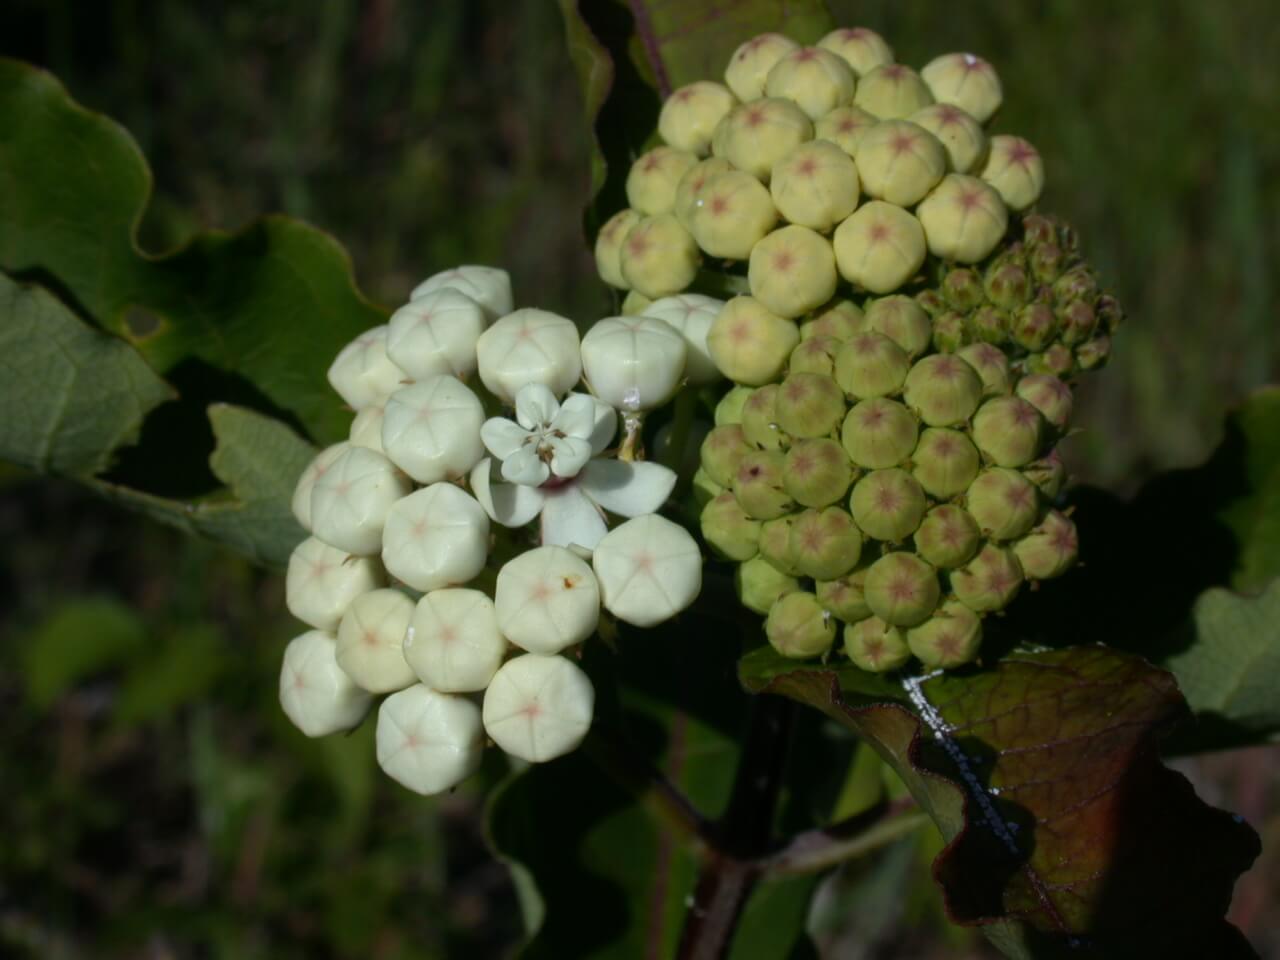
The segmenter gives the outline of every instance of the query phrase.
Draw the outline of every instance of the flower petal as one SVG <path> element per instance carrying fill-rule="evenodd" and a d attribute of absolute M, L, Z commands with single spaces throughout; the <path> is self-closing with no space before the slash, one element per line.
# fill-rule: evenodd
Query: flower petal
<path fill-rule="evenodd" d="M 579 482 L 586 494 L 600 506 L 613 513 L 626 517 L 633 517 L 657 511 L 668 498 L 677 479 L 675 472 L 659 464 L 648 462 L 630 462 L 615 460 L 593 459 L 582 470 Z"/>
<path fill-rule="evenodd" d="M 590 459 L 592 451 L 589 441 L 570 436 L 553 438 L 548 441 L 552 450 L 551 471 L 557 476 L 564 478 L 576 477 Z"/>
<path fill-rule="evenodd" d="M 550 470 L 545 462 L 540 458 L 536 449 L 530 445 L 518 450 L 503 460 L 501 472 L 504 479 L 512 483 L 536 487 L 545 482 L 550 477 Z"/>
<path fill-rule="evenodd" d="M 545 497 L 541 489 L 524 485 L 494 483 L 490 482 L 493 460 L 484 457 L 470 473 L 470 486 L 473 494 L 493 521 L 508 527 L 520 527 L 532 521 L 542 509 Z"/>
<path fill-rule="evenodd" d="M 481 426 L 480 435 L 485 447 L 496 457 L 502 461 L 517 451 L 531 438 L 531 434 L 509 419 L 501 418 L 491 418 Z"/>
<path fill-rule="evenodd" d="M 545 492 L 545 501 L 541 515 L 542 544 L 567 547 L 572 544 L 592 551 L 605 534 L 607 529 L 600 511 L 574 482 Z"/>
<path fill-rule="evenodd" d="M 551 390 L 542 383 L 532 382 L 522 386 L 515 396 L 516 417 L 521 426 L 529 430 L 539 430 L 552 422 L 559 411 L 560 406 Z"/>
<path fill-rule="evenodd" d="M 591 438 L 596 425 L 597 415 L 596 408 L 598 401 L 586 394 L 571 394 L 565 400 L 551 425 L 555 429 L 568 436 L 586 440 Z"/>
<path fill-rule="evenodd" d="M 617 432 L 618 424 L 618 413 L 613 407 L 596 397 L 586 394 L 571 394 L 570 399 L 580 396 L 586 397 L 591 403 L 593 407 L 593 423 L 589 436 L 592 447 L 593 455 L 598 455 L 607 448 Z"/>

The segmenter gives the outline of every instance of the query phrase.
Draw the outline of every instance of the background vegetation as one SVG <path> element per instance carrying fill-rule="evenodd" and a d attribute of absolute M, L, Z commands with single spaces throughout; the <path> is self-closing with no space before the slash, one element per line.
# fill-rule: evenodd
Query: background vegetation
<path fill-rule="evenodd" d="M 280 650 L 297 628 L 283 608 L 281 581 L 223 552 L 109 507 L 69 484 L 7 471 L 0 492 L 0 781 L 10 786 L 0 816 L 0 949 L 26 957 L 428 957 L 494 954 L 520 936 L 519 910 L 506 870 L 491 860 L 478 833 L 480 793 L 501 771 L 438 803 L 421 802 L 376 773 L 369 726 L 346 740 L 311 743 L 292 732 L 273 703 Z M 329 230 L 351 251 L 362 290 L 393 306 L 420 277 L 457 261 L 500 262 L 512 272 L 519 298 L 587 321 L 611 309 L 582 241 L 579 213 L 588 193 L 587 134 L 554 3 L 299 0 L 201 5 L 123 1 L 11 0 L 0 9 L 0 52 L 51 68 L 83 104 L 115 117 L 136 136 L 156 175 L 156 196 L 142 233 L 149 250 L 167 250 L 201 227 L 238 228 L 260 213 L 280 209 Z M 880 29 L 908 63 L 951 49 L 975 49 L 997 64 L 1007 87 L 1002 126 L 1029 136 L 1047 157 L 1051 186 L 1043 205 L 1075 222 L 1091 257 L 1131 315 L 1109 368 L 1085 386 L 1080 435 L 1068 446 L 1077 476 L 1126 494 L 1156 470 L 1200 462 L 1216 442 L 1224 412 L 1257 385 L 1280 380 L 1276 266 L 1280 265 L 1280 77 L 1273 65 L 1280 25 L 1266 0 L 1211 7 L 1193 0 L 966 4 L 881 0 L 832 4 L 841 20 Z M 935 840 L 924 831 L 824 887 L 812 926 L 830 957 L 985 955 L 980 940 L 942 925 L 925 869 Z M 1271 752 L 1256 749 L 1183 764 L 1207 799 L 1243 813 L 1263 836 L 1265 855 L 1238 888 L 1233 918 L 1264 953 L 1278 949 L 1280 766 Z"/>

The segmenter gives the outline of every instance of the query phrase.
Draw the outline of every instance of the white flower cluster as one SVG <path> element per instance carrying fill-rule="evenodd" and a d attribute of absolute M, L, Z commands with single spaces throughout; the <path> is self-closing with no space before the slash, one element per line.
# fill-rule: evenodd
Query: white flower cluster
<path fill-rule="evenodd" d="M 690 606 L 701 588 L 702 555 L 685 529 L 657 514 L 677 479 L 666 467 L 629 458 L 613 448 L 620 418 L 633 430 L 641 413 L 667 401 L 684 382 L 707 377 L 705 331 L 720 304 L 681 297 L 668 318 L 610 318 L 599 322 L 581 339 L 572 320 L 539 309 L 514 309 L 509 276 L 498 268 L 464 266 L 428 278 L 384 326 L 369 330 L 341 351 L 329 370 L 328 381 L 355 413 L 348 440 L 324 449 L 304 471 L 294 492 L 293 513 L 311 536 L 294 549 L 287 575 L 287 608 L 312 629 L 291 641 L 284 656 L 279 695 L 286 714 L 309 737 L 349 730 L 361 723 L 378 695 L 377 760 L 390 777 L 424 795 L 450 789 L 476 770 L 487 738 L 513 757 L 539 763 L 579 746 L 592 721 L 594 690 L 585 672 L 568 656 L 595 632 L 603 609 L 633 626 L 654 626 Z M 487 415 L 513 406 L 515 419 Z M 610 530 L 609 515 L 626 518 Z"/>

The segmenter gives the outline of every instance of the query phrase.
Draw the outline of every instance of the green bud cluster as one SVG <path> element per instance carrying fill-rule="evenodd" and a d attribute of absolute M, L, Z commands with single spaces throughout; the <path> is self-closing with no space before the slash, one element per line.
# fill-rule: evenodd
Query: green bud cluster
<path fill-rule="evenodd" d="M 707 357 L 732 384 L 718 406 L 694 482 L 704 538 L 716 556 L 739 565 L 736 580 L 743 605 L 764 616 L 768 641 L 786 657 L 827 656 L 840 649 L 862 670 L 895 671 L 914 659 L 931 668 L 955 668 L 979 656 L 984 618 L 1005 608 L 1027 583 L 1063 575 L 1076 562 L 1076 527 L 1053 506 L 1066 478 L 1054 445 L 1069 433 L 1075 377 L 1104 363 L 1122 311 L 1102 289 L 1067 226 L 1034 210 L 1044 186 L 1044 162 L 1027 140 L 991 129 L 1005 95 L 994 66 L 971 53 L 943 54 L 917 70 L 897 62 L 889 45 L 871 30 L 839 29 L 809 48 L 774 32 L 746 41 L 732 55 L 721 83 L 708 80 L 678 90 L 666 101 L 658 131 L 663 143 L 638 157 L 627 178 L 628 207 L 606 222 L 596 244 L 600 275 L 640 314 L 649 302 L 701 284 L 734 291 L 705 333 Z"/>

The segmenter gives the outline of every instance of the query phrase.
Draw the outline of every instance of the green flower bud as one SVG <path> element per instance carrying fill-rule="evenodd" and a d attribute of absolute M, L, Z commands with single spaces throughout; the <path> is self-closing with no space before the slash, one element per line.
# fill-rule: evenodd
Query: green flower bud
<path fill-rule="evenodd" d="M 724 492 L 707 502 L 700 515 L 700 528 L 704 539 L 720 555 L 735 561 L 746 561 L 757 555 L 762 523 L 747 516 L 742 510 L 733 494 Z"/>
<path fill-rule="evenodd" d="M 1069 386 L 1057 377 L 1047 374 L 1032 374 L 1021 378 L 1015 389 L 1016 395 L 1027 401 L 1038 410 L 1047 421 L 1060 431 L 1065 431 L 1070 420 L 1072 409 L 1072 392 Z"/>
<path fill-rule="evenodd" d="M 744 260 L 750 256 L 753 247 L 768 234 L 777 221 L 777 213 L 767 188 L 751 175 L 737 170 L 712 176 L 704 188 L 692 214 L 692 232 L 699 246 L 710 256 L 723 259 Z"/>
<path fill-rule="evenodd" d="M 915 296 L 916 301 L 931 319 L 950 310 L 948 305 L 937 289 L 933 288 L 927 288 L 918 292 Z"/>
<path fill-rule="evenodd" d="M 985 295 L 982 281 L 976 271 L 967 268 L 957 267 L 946 272 L 941 285 L 942 295 L 948 305 L 953 309 L 963 313 L 968 312 L 982 304 Z"/>
<path fill-rule="evenodd" d="M 940 103 L 956 105 L 969 113 L 980 123 L 986 123 L 1001 105 L 1003 97 L 1000 79 L 990 63 L 969 53 L 952 53 L 937 57 L 922 69 L 921 77 L 935 99 Z"/>
<path fill-rule="evenodd" d="M 1024 240 L 1028 247 L 1033 248 L 1047 244 L 1058 244 L 1058 223 L 1053 218 L 1037 214 L 1029 214 L 1023 218 L 1023 224 Z"/>
<path fill-rule="evenodd" d="M 799 342 L 799 334 L 795 324 L 771 313 L 757 300 L 748 296 L 739 296 L 727 302 L 712 325 L 707 336 L 707 345 L 711 358 L 726 377 L 740 384 L 753 385 L 765 384 L 778 378 L 790 353 Z"/>
<path fill-rule="evenodd" d="M 1124 321 L 1124 312 L 1117 299 L 1109 295 L 1100 296 L 1095 305 L 1099 331 L 1105 331 L 1109 333 L 1114 333 Z"/>
<path fill-rule="evenodd" d="M 1066 259 L 1066 254 L 1058 244 L 1053 242 L 1048 242 L 1034 246 L 1030 251 L 1029 264 L 1032 274 L 1040 284 L 1052 284 L 1060 275 Z"/>
<path fill-rule="evenodd" d="M 975 338 L 990 344 L 1002 344 L 1008 341 L 1013 323 L 1012 317 L 1002 309 L 987 304 L 980 307 L 970 316 L 969 327 Z"/>
<path fill-rule="evenodd" d="M 1046 347 L 1043 351 L 1029 354 L 1023 361 L 1023 368 L 1029 373 L 1048 375 L 1059 379 L 1066 378 L 1078 370 L 1075 355 L 1071 348 L 1060 342 L 1055 342 Z"/>
<path fill-rule="evenodd" d="M 758 242 L 751 251 L 748 275 L 752 295 L 768 309 L 779 316 L 793 319 L 824 304 L 836 293 L 837 277 L 834 253 L 830 242 L 817 233 L 805 227 L 791 225 L 777 229 Z"/>
<path fill-rule="evenodd" d="M 1057 320 L 1051 308 L 1044 303 L 1032 303 L 1019 309 L 1013 318 L 1012 335 L 1014 341 L 1029 351 L 1043 350 L 1053 339 L 1057 331 Z"/>
<path fill-rule="evenodd" d="M 888 293 L 897 289 L 913 277 L 923 264 L 927 251 L 923 228 L 912 214 L 889 202 L 872 201 L 861 206 L 837 228 L 833 236 L 833 244 L 839 272 L 847 281 L 873 293 Z"/>
<path fill-rule="evenodd" d="M 998 135 L 991 138 L 988 158 L 980 177 L 996 190 L 1009 208 L 1018 212 L 1024 211 L 1033 205 L 1039 197 L 1044 187 L 1044 170 L 1042 160 L 1037 150 L 1026 140 L 1016 136 Z"/>
<path fill-rule="evenodd" d="M 604 282 L 615 288 L 624 289 L 628 286 L 621 273 L 620 254 L 626 235 L 643 217 L 637 210 L 623 209 L 611 217 L 602 227 L 597 237 L 595 248 L 595 256 L 598 274 Z"/>
<path fill-rule="evenodd" d="M 737 595 L 744 606 L 760 615 L 767 615 L 772 607 L 779 598 L 800 589 L 799 580 L 781 572 L 760 555 L 741 564 L 735 573 L 735 584 Z"/>
<path fill-rule="evenodd" d="M 835 378 L 839 386 L 852 398 L 865 399 L 893 394 L 901 389 L 910 366 L 910 361 L 904 349 L 886 335 L 868 329 L 856 335 L 839 349 L 835 361 Z"/>
<path fill-rule="evenodd" d="M 910 650 L 926 667 L 948 669 L 961 666 L 976 659 L 981 645 L 982 629 L 980 618 L 967 607 L 956 601 L 946 602 L 924 623 L 906 631 L 906 642 Z"/>
<path fill-rule="evenodd" d="M 798 591 L 786 595 L 777 600 L 769 611 L 765 626 L 767 638 L 776 651 L 785 657 L 801 659 L 821 655 L 830 649 L 835 640 L 836 624 L 830 613 L 822 608 L 813 593 Z"/>
<path fill-rule="evenodd" d="M 644 218 L 628 232 L 620 254 L 621 274 L 628 285 L 652 300 L 678 293 L 688 287 L 696 275 L 700 260 L 698 249 L 693 237 L 679 223 L 672 213 L 662 214 Z"/>
<path fill-rule="evenodd" d="M 742 386 L 734 386 L 718 402 L 714 412 L 714 421 L 716 426 L 738 423 L 742 422 L 743 408 L 754 392 L 753 388 Z"/>
<path fill-rule="evenodd" d="M 1081 369 L 1088 371 L 1103 366 L 1109 357 L 1111 346 L 1111 342 L 1108 336 L 1103 335 L 1096 337 L 1081 344 L 1075 349 L 1075 358 Z"/>
<path fill-rule="evenodd" d="M 994 305 L 1009 310 L 1015 310 L 1022 306 L 1029 300 L 1031 293 L 1031 282 L 1025 269 L 1020 263 L 997 260 L 988 270 L 985 277 L 984 286 L 987 296 Z"/>
<path fill-rule="evenodd" d="M 864 328 L 864 315 L 861 308 L 849 300 L 839 299 L 831 302 L 811 320 L 803 324 L 800 329 L 802 339 L 817 336 L 829 336 L 842 343 L 849 340 Z"/>
<path fill-rule="evenodd" d="M 920 201 L 943 179 L 947 166 L 947 155 L 941 143 L 928 131 L 908 120 L 883 120 L 866 133 L 857 147 L 855 159 L 863 190 L 869 196 L 904 207 L 913 206 Z"/>
<path fill-rule="evenodd" d="M 710 81 L 698 81 L 675 90 L 664 103 L 659 115 L 658 130 L 660 137 L 668 144 L 678 150 L 690 152 L 703 157 L 709 152 L 713 130 L 738 101 L 727 87 Z"/>
<path fill-rule="evenodd" d="M 841 435 L 842 444 L 855 466 L 876 470 L 895 466 L 906 461 L 916 446 L 918 435 L 918 421 L 904 405 L 886 398 L 872 398 L 856 403 L 844 419 Z"/>
<path fill-rule="evenodd" d="M 1060 303 L 1076 300 L 1093 301 L 1098 295 L 1097 283 L 1088 267 L 1084 265 L 1079 265 L 1062 274 L 1054 283 L 1052 291 L 1055 300 Z"/>
<path fill-rule="evenodd" d="M 854 98 L 855 105 L 880 118 L 890 119 L 907 117 L 934 102 L 934 98 L 918 74 L 907 66 L 894 63 L 876 67 L 861 76 Z"/>
<path fill-rule="evenodd" d="M 912 553 L 899 551 L 886 554 L 872 564 L 867 573 L 865 583 L 865 598 L 874 615 L 895 626 L 913 626 L 926 620 L 936 607 L 940 596 L 940 588 L 937 574 L 931 566 Z"/>
<path fill-rule="evenodd" d="M 795 564 L 790 535 L 795 519 L 795 515 L 787 515 L 764 522 L 761 526 L 761 532 L 758 545 L 760 555 L 780 571 L 789 576 L 800 576 L 800 571 Z"/>
<path fill-rule="evenodd" d="M 912 456 L 912 474 L 928 494 L 939 499 L 947 499 L 965 491 L 979 473 L 980 459 L 978 452 L 966 435 L 956 430 L 932 427 L 924 431 Z"/>
<path fill-rule="evenodd" d="M 743 458 L 733 484 L 733 492 L 746 514 L 754 519 L 767 520 L 781 516 L 791 510 L 794 504 L 784 487 L 783 476 L 784 455 L 774 451 L 753 451 Z"/>
<path fill-rule="evenodd" d="M 765 33 L 746 41 L 737 48 L 731 57 L 725 75 L 726 85 L 740 101 L 754 100 L 764 95 L 766 78 L 773 66 L 784 56 L 797 48 L 799 44 L 784 35 L 777 33 Z"/>
<path fill-rule="evenodd" d="M 632 164 L 626 183 L 626 193 L 630 207 L 646 215 L 664 214 L 672 210 L 677 186 L 687 171 L 697 163 L 697 157 L 692 153 L 664 146 L 653 149 L 642 155 Z"/>
<path fill-rule="evenodd" d="M 692 478 L 691 485 L 695 502 L 700 508 L 704 508 L 711 500 L 725 492 L 725 488 L 715 483 L 700 466 L 695 472 Z"/>
<path fill-rule="evenodd" d="M 872 673 L 884 673 L 899 669 L 910 660 L 911 652 L 900 629 L 889 624 L 877 617 L 871 617 L 847 625 L 844 632 L 844 651 L 855 666 Z"/>
<path fill-rule="evenodd" d="M 850 500 L 850 509 L 856 523 L 867 537 L 891 543 L 903 541 L 918 528 L 925 512 L 927 502 L 922 486 L 904 470 L 896 468 L 872 471 L 855 484 Z"/>
<path fill-rule="evenodd" d="M 621 308 L 621 315 L 626 316 L 633 316 L 642 315 L 647 308 L 654 302 L 654 300 L 639 293 L 638 291 L 631 290 L 624 299 Z"/>
<path fill-rule="evenodd" d="M 832 376 L 835 368 L 835 357 L 842 345 L 841 341 L 828 335 L 804 336 L 805 330 L 801 327 L 802 341 L 792 352 L 788 362 L 789 373 L 799 373 L 804 372 Z"/>
<path fill-rule="evenodd" d="M 1083 300 L 1073 300 L 1058 311 L 1061 330 L 1060 337 L 1063 343 L 1069 346 L 1074 345 L 1090 338 L 1097 328 L 1097 318 L 1094 308 Z"/>
<path fill-rule="evenodd" d="M 746 172 L 762 181 L 767 181 L 775 164 L 802 143 L 813 139 L 814 131 L 810 118 L 792 101 L 779 98 L 768 98 L 738 105 L 724 122 L 729 126 L 724 136 L 724 156 L 738 169 Z"/>
<path fill-rule="evenodd" d="M 762 449 L 773 450 L 783 449 L 790 444 L 790 437 L 780 427 L 777 421 L 777 404 L 778 384 L 769 384 L 754 391 L 743 406 L 742 417 L 742 426 L 744 435 L 749 442 Z"/>
<path fill-rule="evenodd" d="M 866 132 L 879 122 L 878 118 L 857 107 L 851 105 L 834 108 L 815 122 L 815 139 L 832 142 L 851 159 Z"/>
<path fill-rule="evenodd" d="M 866 574 L 869 567 L 869 563 L 842 577 L 827 581 L 816 581 L 815 586 L 816 594 L 823 607 L 845 622 L 852 623 L 862 620 L 871 616 L 870 608 L 866 604 L 864 591 Z"/>
<path fill-rule="evenodd" d="M 1033 580 L 1049 579 L 1062 575 L 1075 564 L 1078 550 L 1078 540 L 1075 524 L 1065 515 L 1057 511 L 1049 511 L 1043 521 L 1030 534 L 1013 544 L 1013 550 L 1027 578 Z"/>
<path fill-rule="evenodd" d="M 865 314 L 866 329 L 886 335 L 901 347 L 910 357 L 914 357 L 928 349 L 931 343 L 932 331 L 930 320 L 926 312 L 913 298 L 903 295 L 894 295 L 873 300 L 868 304 Z"/>
<path fill-rule="evenodd" d="M 955 173 L 946 175 L 941 182 L 919 205 L 916 214 L 924 229 L 930 252 L 941 259 L 965 263 L 976 263 L 990 254 L 999 243 L 1007 227 L 1007 210 L 999 195 L 990 187 L 977 178 Z"/>
<path fill-rule="evenodd" d="M 728 161 L 720 157 L 711 157 L 700 161 L 686 172 L 677 185 L 672 210 L 681 224 L 697 238 L 694 223 L 695 215 L 710 183 L 717 175 L 733 172 L 733 167 Z M 753 178 L 749 178 L 752 183 L 759 184 Z"/>
<path fill-rule="evenodd" d="M 950 169 L 961 174 L 977 174 L 985 164 L 988 148 L 987 137 L 981 125 L 970 115 L 958 107 L 950 104 L 939 103 L 926 107 L 907 118 L 926 130 L 937 138 L 946 151 Z"/>
<path fill-rule="evenodd" d="M 855 83 L 855 74 L 847 62 L 831 51 L 820 47 L 801 47 L 783 56 L 771 69 L 766 77 L 765 94 L 771 98 L 784 98 L 796 103 L 809 118 L 815 121 L 834 107 L 847 104 L 852 100 Z"/>
<path fill-rule="evenodd" d="M 1044 421 L 1035 407 L 1018 397 L 998 397 L 986 401 L 974 416 L 972 423 L 972 435 L 975 443 L 985 458 L 999 466 L 1015 468 L 1029 463 L 1039 455 L 1043 444 Z"/>
<path fill-rule="evenodd" d="M 935 349 L 944 353 L 954 353 L 969 342 L 968 328 L 965 317 L 958 313 L 948 311 L 933 318 L 932 344 Z"/>
<path fill-rule="evenodd" d="M 843 392 L 832 377 L 814 373 L 799 372 L 790 374 L 780 385 L 776 399 L 777 424 L 792 437 L 811 438 L 828 436 L 834 432 L 844 418 L 847 409 Z"/>
<path fill-rule="evenodd" d="M 860 77 L 880 66 L 894 63 L 894 55 L 892 50 L 880 35 L 869 29 L 862 27 L 835 29 L 823 38 L 818 45 L 840 56 L 852 69 L 855 74 Z"/>
<path fill-rule="evenodd" d="M 985 396 L 995 396 L 1008 395 L 1011 391 L 1011 377 L 1008 357 L 1003 351 L 988 343 L 976 343 L 961 348 L 956 354 L 977 372 L 982 382 Z"/>
<path fill-rule="evenodd" d="M 1045 499 L 1052 501 L 1058 497 L 1066 481 L 1066 468 L 1056 450 L 1042 459 L 1034 461 L 1022 468 L 1023 474 L 1038 488 Z"/>
<path fill-rule="evenodd" d="M 983 394 L 983 384 L 977 372 L 962 359 L 956 356 L 935 354 L 922 358 L 909 371 L 904 384 L 903 397 L 906 404 L 928 426 L 950 426 L 967 420 L 977 409 Z"/>
<path fill-rule="evenodd" d="M 851 157 L 834 144 L 820 139 L 799 146 L 774 166 L 770 182 L 770 192 L 775 205 L 783 217 L 792 223 L 825 233 L 847 217 L 857 206 L 859 191 L 857 170 Z"/>
<path fill-rule="evenodd" d="M 740 424 L 727 424 L 712 428 L 700 448 L 700 458 L 702 467 L 713 481 L 723 487 L 729 487 L 732 483 L 742 458 L 753 449 L 746 439 Z"/>
<path fill-rule="evenodd" d="M 853 469 L 841 445 L 832 439 L 802 439 L 793 444 L 787 452 L 784 467 L 784 482 L 787 493 L 799 504 L 809 507 L 822 507 L 839 501 L 848 490 L 853 478 Z"/>
<path fill-rule="evenodd" d="M 942 504 L 929 510 L 916 532 L 913 540 L 916 551 L 920 556 L 935 567 L 945 570 L 955 569 L 967 563 L 977 552 L 982 542 L 981 534 L 976 521 L 961 507 L 951 504 Z"/>
<path fill-rule="evenodd" d="M 806 510 L 795 516 L 790 529 L 790 555 L 800 574 L 819 580 L 831 580 L 849 573 L 857 564 L 861 553 L 862 537 L 851 516 L 839 507 L 828 507 L 821 510 Z"/>
<path fill-rule="evenodd" d="M 950 578 L 951 586 L 958 600 L 970 609 L 980 613 L 997 611 L 1006 607 L 1015 597 L 1023 582 L 1023 572 L 1012 550 L 993 545 L 986 545 L 969 564 L 953 573 Z"/>
<path fill-rule="evenodd" d="M 1035 525 L 1040 506 L 1037 487 L 1017 470 L 996 467 L 983 470 L 971 484 L 965 494 L 965 508 L 978 524 L 984 536 L 996 541 L 1012 540 L 1024 535 Z"/>

